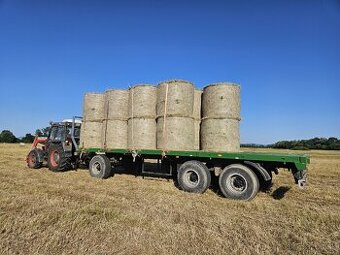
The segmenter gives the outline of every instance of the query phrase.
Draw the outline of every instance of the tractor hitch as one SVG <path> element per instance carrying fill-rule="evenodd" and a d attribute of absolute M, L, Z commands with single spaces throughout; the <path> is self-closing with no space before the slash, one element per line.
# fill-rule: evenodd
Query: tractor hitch
<path fill-rule="evenodd" d="M 296 171 L 293 175 L 296 183 L 300 189 L 304 189 L 304 188 L 307 183 L 307 169 L 300 171 Z"/>

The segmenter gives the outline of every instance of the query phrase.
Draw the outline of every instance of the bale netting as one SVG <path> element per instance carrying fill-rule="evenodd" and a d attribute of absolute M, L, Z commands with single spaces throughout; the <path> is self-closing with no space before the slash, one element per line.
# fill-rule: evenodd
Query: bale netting
<path fill-rule="evenodd" d="M 101 121 L 106 118 L 104 106 L 105 104 L 105 95 L 100 93 L 86 93 L 84 97 L 83 108 L 83 120 L 86 121 Z"/>
<path fill-rule="evenodd" d="M 104 121 L 103 131 L 104 135 L 104 147 L 108 149 L 127 149 L 127 122 L 128 121 L 124 120 L 114 119 L 116 120 L 108 120 Z"/>
<path fill-rule="evenodd" d="M 144 85 L 137 85 L 129 89 L 129 112 L 128 114 L 129 118 L 155 118 L 156 116 L 156 107 L 157 93 L 157 89 L 155 86 L 146 84 Z"/>
<path fill-rule="evenodd" d="M 128 120 L 128 137 L 127 141 L 129 150 L 130 149 L 156 149 L 156 120 L 153 118 L 132 118 Z"/>
<path fill-rule="evenodd" d="M 193 110 L 193 118 L 196 120 L 200 120 L 201 118 L 201 103 L 202 91 L 197 89 L 194 91 L 194 95 Z"/>
<path fill-rule="evenodd" d="M 157 96 L 157 117 L 162 117 L 166 116 L 175 117 L 175 116 L 180 117 L 192 117 L 193 112 L 194 92 L 194 85 L 189 82 L 181 80 L 173 80 L 169 81 L 163 82 L 158 85 Z"/>
<path fill-rule="evenodd" d="M 102 148 L 103 146 L 103 132 L 102 134 L 103 128 L 103 122 L 102 122 L 83 121 L 81 129 L 80 140 L 80 147 L 85 148 Z"/>
<path fill-rule="evenodd" d="M 195 150 L 199 150 L 200 148 L 200 127 L 201 121 L 196 119 L 194 119 L 194 148 Z"/>
<path fill-rule="evenodd" d="M 105 117 L 106 119 L 115 120 L 127 120 L 128 118 L 128 101 L 129 95 L 128 91 L 124 90 L 107 90 L 105 93 L 105 111 L 106 115 Z"/>
<path fill-rule="evenodd" d="M 240 86 L 236 84 L 232 83 L 217 83 L 205 87 L 203 90 L 202 103 L 202 112 L 203 118 L 229 118 L 240 119 Z"/>
<path fill-rule="evenodd" d="M 210 151 L 217 151 L 226 152 L 239 151 L 240 147 L 239 122 L 238 120 L 232 119 L 203 119 L 201 125 L 201 134 L 200 138 L 201 150 Z"/>
<path fill-rule="evenodd" d="M 185 117 L 166 117 L 164 122 L 164 117 L 157 118 L 157 148 L 165 151 L 172 150 L 195 150 L 194 124 L 194 119 Z"/>

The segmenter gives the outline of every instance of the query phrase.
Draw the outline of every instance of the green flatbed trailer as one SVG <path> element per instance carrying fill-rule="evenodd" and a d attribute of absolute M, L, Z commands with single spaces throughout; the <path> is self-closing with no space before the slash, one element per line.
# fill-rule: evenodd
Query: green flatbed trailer
<path fill-rule="evenodd" d="M 121 165 L 126 165 L 135 169 L 140 174 L 151 174 L 168 176 L 173 177 L 175 182 L 180 189 L 188 192 L 203 193 L 210 187 L 212 177 L 218 178 L 219 189 L 224 196 L 231 199 L 248 200 L 254 198 L 260 189 L 268 189 L 272 183 L 272 173 L 277 174 L 279 169 L 284 168 L 292 172 L 296 184 L 302 189 L 306 183 L 307 171 L 307 167 L 310 162 L 309 155 L 278 153 L 252 152 L 219 152 L 197 151 L 181 151 L 141 150 L 85 148 L 78 150 L 80 161 L 88 165 L 91 176 L 101 178 L 109 178 L 114 172 L 114 167 Z M 150 159 L 157 161 L 157 170 L 152 172 L 145 168 L 145 161 Z"/>

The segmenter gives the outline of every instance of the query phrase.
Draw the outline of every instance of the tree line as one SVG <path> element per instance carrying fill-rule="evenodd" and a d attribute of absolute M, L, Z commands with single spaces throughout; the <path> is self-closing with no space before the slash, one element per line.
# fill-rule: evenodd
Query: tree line
<path fill-rule="evenodd" d="M 326 138 L 322 138 L 314 137 L 316 138 L 301 140 L 283 141 L 279 141 L 273 144 L 266 145 L 256 144 L 242 144 L 241 147 L 266 148 L 290 149 L 293 150 L 307 150 L 311 149 L 332 150 L 340 150 L 340 140 L 335 137 Z"/>
<path fill-rule="evenodd" d="M 34 134 L 34 135 L 30 133 L 25 134 L 25 136 L 20 138 L 18 138 L 9 130 L 3 130 L 0 134 L 0 143 L 33 143 L 34 140 L 36 135 L 39 136 L 48 136 L 49 131 L 49 127 L 45 127 L 47 128 L 37 129 L 36 131 Z"/>
<path fill-rule="evenodd" d="M 304 140 L 283 141 L 279 141 L 273 144 L 266 145 L 258 144 L 241 144 L 241 147 L 264 148 L 274 148 L 283 149 L 302 150 L 314 149 L 329 150 L 340 150 L 340 140 L 335 137 L 325 138 L 316 138 L 318 137 L 310 139 Z M 34 135 L 27 133 L 23 138 L 18 138 L 9 130 L 3 130 L 0 134 L 0 143 L 16 143 L 20 142 L 25 143 L 31 143 L 34 141 L 35 135 L 42 136 L 48 136 L 49 131 L 49 127 L 45 127 L 47 128 L 37 129 Z"/>

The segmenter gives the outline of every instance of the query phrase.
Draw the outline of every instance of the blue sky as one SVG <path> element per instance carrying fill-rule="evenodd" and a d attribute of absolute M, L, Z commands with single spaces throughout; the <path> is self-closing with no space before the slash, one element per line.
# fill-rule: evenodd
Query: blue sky
<path fill-rule="evenodd" d="M 109 88 L 125 88 L 136 83 L 146 82 L 155 84 L 168 79 L 178 78 L 192 81 L 199 89 L 213 82 L 228 81 L 240 83 L 242 99 L 241 143 L 270 143 L 284 139 L 300 139 L 318 137 L 340 136 L 340 2 L 335 0 L 265 1 L 179 1 L 175 0 L 131 1 L 38 1 L 0 0 L 0 129 L 11 129 L 18 137 L 47 125 L 50 120 L 58 120 L 82 113 L 82 97 L 85 92 L 94 91 L 102 92 Z"/>

